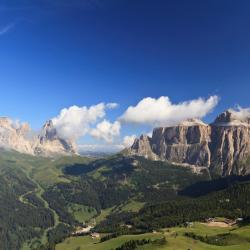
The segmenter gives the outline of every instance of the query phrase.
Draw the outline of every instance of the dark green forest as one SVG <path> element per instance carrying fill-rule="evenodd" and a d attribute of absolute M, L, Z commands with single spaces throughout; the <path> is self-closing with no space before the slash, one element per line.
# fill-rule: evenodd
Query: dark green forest
<path fill-rule="evenodd" d="M 28 239 L 40 236 L 43 232 L 43 230 L 53 225 L 54 223 L 54 219 L 52 214 L 50 210 L 43 207 L 41 201 L 33 200 L 33 206 L 24 203 L 20 201 L 20 196 L 35 188 L 34 184 L 28 180 L 21 170 L 15 169 L 10 167 L 1 169 L 0 182 L 0 249 L 20 249 L 23 242 Z"/>
<path fill-rule="evenodd" d="M 55 245 L 70 235 L 76 226 L 82 225 L 69 208 L 73 204 L 85 207 L 96 212 L 97 217 L 103 209 L 112 208 L 111 212 L 107 218 L 96 225 L 95 230 L 102 232 L 111 233 L 107 238 L 116 237 L 122 234 L 138 234 L 166 227 L 181 225 L 190 221 L 201 221 L 210 217 L 220 216 L 234 219 L 240 217 L 247 219 L 250 218 L 250 208 L 249 204 L 250 184 L 248 176 L 240 177 L 232 176 L 225 178 L 211 179 L 209 172 L 205 170 L 198 174 L 194 174 L 187 168 L 172 165 L 165 162 L 154 162 L 138 157 L 126 157 L 119 155 L 97 160 L 78 160 L 67 158 L 52 162 L 42 159 L 37 163 L 37 159 L 26 158 L 22 155 L 15 155 L 15 160 L 10 160 L 14 156 L 10 154 L 0 161 L 0 249 L 9 250 L 21 249 L 28 241 L 31 249 L 54 249 Z M 145 204 L 137 213 L 120 209 L 131 200 Z M 57 173 L 57 177 L 48 182 L 49 175 L 43 175 L 43 171 L 53 171 Z M 131 228 L 124 227 L 125 224 L 129 224 Z"/>

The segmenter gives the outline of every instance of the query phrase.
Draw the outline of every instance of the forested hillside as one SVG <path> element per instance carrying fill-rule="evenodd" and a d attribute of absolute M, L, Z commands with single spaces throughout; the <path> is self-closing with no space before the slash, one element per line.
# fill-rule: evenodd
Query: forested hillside
<path fill-rule="evenodd" d="M 195 174 L 188 168 L 176 166 L 160 161 L 152 161 L 139 157 L 125 157 L 119 154 L 114 156 L 101 159 L 90 159 L 78 156 L 53 159 L 34 157 L 12 152 L 2 152 L 0 159 L 0 202 L 1 242 L 0 249 L 54 249 L 57 243 L 61 242 L 73 232 L 77 226 L 81 226 L 95 218 L 96 225 L 94 229 L 100 232 L 116 233 L 111 238 L 123 234 L 130 234 L 148 232 L 160 228 L 181 225 L 187 221 L 203 220 L 208 217 L 219 216 L 231 218 L 242 217 L 246 218 L 250 216 L 248 202 L 249 186 L 247 177 L 231 177 L 221 179 L 211 180 L 210 174 L 205 170 Z M 130 225 L 129 229 L 124 228 L 124 224 Z"/>

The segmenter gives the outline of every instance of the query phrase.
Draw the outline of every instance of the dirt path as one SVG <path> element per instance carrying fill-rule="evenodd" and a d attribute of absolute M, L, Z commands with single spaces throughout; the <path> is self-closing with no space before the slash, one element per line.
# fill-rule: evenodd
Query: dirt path
<path fill-rule="evenodd" d="M 25 196 L 34 192 L 34 190 L 31 190 L 23 194 L 19 197 L 19 201 L 25 204 L 26 204 L 30 205 L 34 207 L 34 205 L 29 202 L 25 199 Z"/>

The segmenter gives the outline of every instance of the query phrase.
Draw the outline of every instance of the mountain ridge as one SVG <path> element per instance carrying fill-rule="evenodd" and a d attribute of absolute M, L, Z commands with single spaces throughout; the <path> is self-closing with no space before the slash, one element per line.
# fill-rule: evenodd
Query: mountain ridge
<path fill-rule="evenodd" d="M 65 139 L 58 135 L 57 131 L 53 124 L 52 120 L 47 121 L 39 132 L 38 134 L 34 134 L 31 129 L 28 123 L 24 123 L 20 124 L 14 122 L 7 117 L 0 117 L 0 147 L 5 149 L 14 150 L 21 153 L 27 153 L 25 154 L 44 156 L 48 157 L 58 155 L 69 155 L 77 153 L 76 148 L 73 141 Z"/>
<path fill-rule="evenodd" d="M 126 152 L 130 155 L 136 155 L 143 156 L 152 160 L 160 160 L 172 162 L 180 164 L 187 164 L 206 167 L 212 172 L 223 176 L 235 174 L 240 175 L 244 175 L 250 173 L 250 164 L 248 164 L 248 158 L 250 155 L 250 116 L 243 116 L 238 112 L 231 110 L 227 110 L 218 116 L 212 124 L 206 124 L 199 120 L 195 119 L 184 121 L 175 126 L 163 127 L 159 127 L 154 129 L 151 137 L 144 135 L 136 139 L 133 144 Z"/>

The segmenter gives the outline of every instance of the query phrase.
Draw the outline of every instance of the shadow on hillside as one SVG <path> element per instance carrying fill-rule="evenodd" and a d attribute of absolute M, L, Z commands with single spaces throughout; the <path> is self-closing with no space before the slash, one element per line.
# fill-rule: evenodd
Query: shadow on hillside
<path fill-rule="evenodd" d="M 92 171 L 96 169 L 96 166 L 89 164 L 73 164 L 75 165 L 66 166 L 63 170 L 64 174 L 71 175 L 80 175 L 85 174 Z"/>
<path fill-rule="evenodd" d="M 232 185 L 232 184 L 240 182 L 245 182 L 250 181 L 250 175 L 242 176 L 238 176 L 232 175 L 234 176 L 229 176 L 212 180 L 208 181 L 206 181 L 198 182 L 194 184 L 189 186 L 178 192 L 179 195 L 187 196 L 192 197 L 197 197 L 205 195 L 210 193 L 213 192 L 225 189 Z"/>

